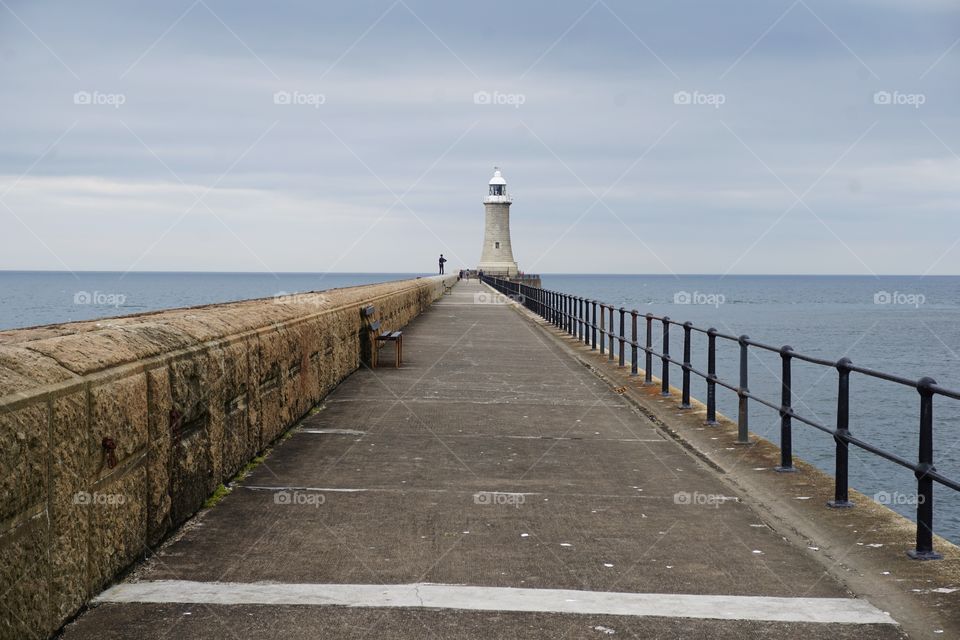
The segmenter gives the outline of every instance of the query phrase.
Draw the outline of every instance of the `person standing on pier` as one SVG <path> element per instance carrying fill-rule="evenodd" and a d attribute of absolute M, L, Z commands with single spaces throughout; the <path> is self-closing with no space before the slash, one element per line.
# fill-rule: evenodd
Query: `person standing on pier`
<path fill-rule="evenodd" d="M 439 261 L 439 274 L 442 275 L 444 274 L 444 263 L 448 261 L 443 256 L 443 254 L 440 254 Z"/>

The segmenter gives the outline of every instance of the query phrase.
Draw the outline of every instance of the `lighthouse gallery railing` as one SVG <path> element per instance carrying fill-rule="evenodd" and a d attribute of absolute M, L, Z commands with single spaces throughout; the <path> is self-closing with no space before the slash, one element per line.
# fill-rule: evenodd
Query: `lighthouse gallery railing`
<path fill-rule="evenodd" d="M 915 380 L 855 365 L 848 357 L 833 361 L 797 353 L 789 346 L 776 347 L 752 340 L 746 335 L 734 336 L 721 333 L 714 328 L 704 329 L 687 322 L 679 323 L 667 317 L 618 308 L 598 301 L 483 275 L 482 280 L 502 293 L 511 297 L 578 340 L 614 360 L 622 367 L 626 366 L 625 350 L 628 345 L 631 351 L 631 375 L 638 375 L 638 351 L 643 350 L 645 359 L 644 383 L 653 385 L 653 358 L 660 359 L 661 395 L 670 396 L 670 365 L 681 367 L 682 377 L 680 409 L 690 409 L 691 373 L 706 381 L 707 424 L 716 424 L 716 389 L 718 385 L 735 393 L 738 398 L 738 443 L 749 444 L 748 402 L 752 400 L 779 412 L 781 461 L 776 471 L 794 472 L 792 453 L 792 421 L 796 420 L 832 436 L 835 441 L 835 496 L 827 505 L 834 508 L 853 507 L 849 497 L 849 444 L 913 471 L 917 481 L 916 547 L 907 553 L 914 559 L 933 560 L 943 557 L 933 549 L 933 482 L 960 492 L 960 483 L 937 473 L 933 463 L 933 402 L 935 395 L 960 400 L 960 391 L 941 387 L 930 376 Z M 849 394 L 851 372 L 916 389 L 919 395 L 918 461 L 913 462 L 864 441 L 851 434 L 849 427 Z M 794 359 L 836 369 L 838 374 L 836 425 L 829 426 L 796 413 L 792 406 L 791 370 Z M 750 347 L 779 354 L 781 361 L 781 397 L 779 403 L 755 395 L 749 391 L 748 360 Z M 739 378 L 736 383 L 720 379 L 716 372 L 716 347 L 718 338 L 739 344 Z M 691 365 L 691 335 L 694 331 L 707 335 L 707 372 L 698 370 Z M 670 355 L 670 327 L 679 327 L 683 332 L 682 362 Z M 659 352 L 654 349 L 654 323 L 659 325 L 662 346 Z M 645 321 L 645 342 L 638 342 L 638 321 Z M 619 329 L 615 326 L 619 314 Z"/>

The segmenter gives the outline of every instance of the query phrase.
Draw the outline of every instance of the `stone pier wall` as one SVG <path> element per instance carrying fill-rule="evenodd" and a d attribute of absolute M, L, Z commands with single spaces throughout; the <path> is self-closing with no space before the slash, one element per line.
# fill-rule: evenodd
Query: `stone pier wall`
<path fill-rule="evenodd" d="M 399 329 L 429 306 L 457 279 L 452 275 L 108 319 L 0 332 L 0 638 L 47 637 L 121 572 L 199 509 L 209 495 L 306 413 L 359 365 L 369 345 L 360 312 L 363 305 L 376 305 L 385 328 Z"/>

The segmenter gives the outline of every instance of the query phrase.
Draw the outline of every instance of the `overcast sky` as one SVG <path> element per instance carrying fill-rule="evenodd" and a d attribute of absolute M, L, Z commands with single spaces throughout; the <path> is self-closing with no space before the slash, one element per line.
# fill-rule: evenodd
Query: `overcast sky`
<path fill-rule="evenodd" d="M 476 266 L 482 241 L 483 197 L 494 165 L 501 166 L 513 196 L 512 229 L 515 256 L 524 271 L 576 273 L 763 273 L 960 274 L 960 4 L 954 0 L 593 1 L 471 2 L 400 0 L 271 3 L 216 0 L 175 0 L 159 3 L 0 0 L 0 112 L 4 123 L 0 146 L 0 269 L 429 272 L 443 251 L 454 268 Z"/>

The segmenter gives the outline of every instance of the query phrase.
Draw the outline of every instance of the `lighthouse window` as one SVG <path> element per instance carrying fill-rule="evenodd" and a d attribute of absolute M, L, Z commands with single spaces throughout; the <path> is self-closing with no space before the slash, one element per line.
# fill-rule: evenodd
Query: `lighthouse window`
<path fill-rule="evenodd" d="M 500 248 L 500 242 L 495 242 L 495 248 L 498 249 Z"/>
<path fill-rule="evenodd" d="M 504 192 L 504 185 L 490 185 L 490 194 L 498 196 L 504 195 L 503 190 Z"/>

